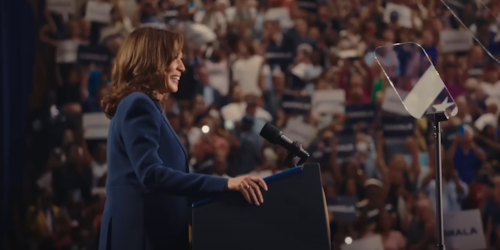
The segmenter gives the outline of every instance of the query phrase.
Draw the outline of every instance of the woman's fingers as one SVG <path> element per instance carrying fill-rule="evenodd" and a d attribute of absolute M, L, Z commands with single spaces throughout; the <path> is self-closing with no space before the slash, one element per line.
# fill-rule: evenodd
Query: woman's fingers
<path fill-rule="evenodd" d="M 259 205 L 263 202 L 263 198 L 259 187 L 255 182 L 251 181 L 250 182 L 249 181 L 250 185 L 249 191 L 251 196 L 253 200 L 255 205 Z"/>
<path fill-rule="evenodd" d="M 257 185 L 258 183 L 260 187 L 266 191 L 267 191 L 267 185 L 265 181 L 263 181 L 265 180 L 259 177 L 253 177 L 252 180 L 253 181 L 257 183 Z"/>
<path fill-rule="evenodd" d="M 247 201 L 251 204 L 259 205 L 264 202 L 263 201 L 263 195 L 261 189 L 266 190 L 267 192 L 268 188 L 265 182 L 262 178 L 253 176 L 246 176 L 241 182 L 239 186 L 240 191 L 244 196 Z"/>
<path fill-rule="evenodd" d="M 246 202 L 252 203 L 252 201 L 249 193 L 249 189 L 248 188 L 246 188 L 250 186 L 244 182 L 242 182 L 240 187 L 240 192 L 243 194 L 244 198 L 248 201 Z"/>

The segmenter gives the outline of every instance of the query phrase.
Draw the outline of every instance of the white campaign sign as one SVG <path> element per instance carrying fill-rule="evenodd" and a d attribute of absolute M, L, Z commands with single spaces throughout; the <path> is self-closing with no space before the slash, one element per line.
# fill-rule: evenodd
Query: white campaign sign
<path fill-rule="evenodd" d="M 76 7 L 75 0 L 47 0 L 46 7 L 48 11 L 57 13 L 62 14 L 75 14 L 76 10 Z"/>
<path fill-rule="evenodd" d="M 286 126 L 283 130 L 283 133 L 287 135 L 289 139 L 293 141 L 297 141 L 301 143 L 303 148 L 307 148 L 312 141 L 314 140 L 317 135 L 318 131 L 318 129 L 308 124 L 304 123 L 299 119 L 293 119 L 288 121 Z"/>
<path fill-rule="evenodd" d="M 482 224 L 480 211 L 477 209 L 469 210 L 457 212 L 449 212 L 444 214 L 444 224 L 445 244 L 448 249 L 473 250 L 482 249 L 486 249 L 486 244 Z"/>
<path fill-rule="evenodd" d="M 343 110 L 345 99 L 345 91 L 341 89 L 337 89 L 333 90 L 322 90 L 316 91 L 312 97 L 312 102 L 313 110 L 321 114 L 331 114 L 335 111 L 339 110 Z"/>
<path fill-rule="evenodd" d="M 382 239 L 380 235 L 371 236 L 371 237 L 355 240 L 350 244 L 345 244 L 341 245 L 341 250 L 384 250 Z"/>
<path fill-rule="evenodd" d="M 293 22 L 291 19 L 289 9 L 285 7 L 279 7 L 275 8 L 271 8 L 266 11 L 264 15 L 264 20 L 267 21 L 279 21 L 281 27 L 285 29 L 287 28 L 291 28 L 293 26 Z"/>
<path fill-rule="evenodd" d="M 112 5 L 111 3 L 103 2 L 92 1 L 88 1 L 86 7 L 86 12 L 85 19 L 91 21 L 101 23 L 106 23 L 106 24 L 111 22 L 111 15 Z"/>
<path fill-rule="evenodd" d="M 461 52 L 470 50 L 473 45 L 473 40 L 472 36 L 468 31 L 450 30 L 445 30 L 440 32 L 440 45 L 443 53 L 456 52 Z"/>
<path fill-rule="evenodd" d="M 110 121 L 106 116 L 104 113 L 85 113 L 87 114 L 83 114 L 83 127 L 85 130 L 85 139 L 106 139 L 108 136 Z"/>
<path fill-rule="evenodd" d="M 390 23 L 390 17 L 392 12 L 397 12 L 398 14 L 398 24 L 403 27 L 408 28 L 412 28 L 413 24 L 412 19 L 412 11 L 409 7 L 402 5 L 391 3 L 387 3 L 385 9 L 383 19 L 385 23 Z"/>
<path fill-rule="evenodd" d="M 70 40 L 62 40 L 57 42 L 56 53 L 56 62 L 59 63 L 73 63 L 77 61 L 77 54 L 79 45 L 80 45 L 78 41 Z"/>

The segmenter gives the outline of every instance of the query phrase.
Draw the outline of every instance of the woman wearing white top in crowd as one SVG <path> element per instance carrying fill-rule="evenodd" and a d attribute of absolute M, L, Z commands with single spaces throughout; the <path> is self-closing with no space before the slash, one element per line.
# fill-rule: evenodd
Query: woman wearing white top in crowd
<path fill-rule="evenodd" d="M 230 82 L 229 81 L 230 73 L 225 53 L 219 49 L 214 50 L 210 56 L 210 60 L 204 61 L 209 74 L 209 82 L 210 86 L 218 90 L 221 95 L 226 96 L 228 95 Z"/>
<path fill-rule="evenodd" d="M 250 42 L 242 41 L 238 43 L 238 58 L 232 66 L 233 82 L 234 84 L 238 84 L 241 88 L 243 95 L 252 94 L 260 97 L 262 94 L 262 90 L 260 86 L 261 69 L 262 69 L 264 58 L 260 55 L 255 54 L 254 48 Z"/>

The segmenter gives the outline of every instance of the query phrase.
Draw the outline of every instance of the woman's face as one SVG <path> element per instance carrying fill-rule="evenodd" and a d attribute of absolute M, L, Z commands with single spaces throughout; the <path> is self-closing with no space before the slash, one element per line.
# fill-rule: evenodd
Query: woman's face
<path fill-rule="evenodd" d="M 160 92 L 167 93 L 174 93 L 178 91 L 178 87 L 180 78 L 182 74 L 185 70 L 185 67 L 182 58 L 182 51 L 171 63 L 167 69 L 166 76 L 165 87 L 164 91 Z"/>

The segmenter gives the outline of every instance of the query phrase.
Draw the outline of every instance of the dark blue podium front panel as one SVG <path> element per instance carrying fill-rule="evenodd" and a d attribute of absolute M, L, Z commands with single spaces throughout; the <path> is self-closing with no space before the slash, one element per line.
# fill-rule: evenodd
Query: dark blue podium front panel
<path fill-rule="evenodd" d="M 290 169 L 264 179 L 269 189 L 264 195 L 264 203 L 258 206 L 248 204 L 240 193 L 233 193 L 212 199 L 201 201 L 193 205 L 193 250 L 326 250 L 330 249 L 328 225 L 322 188 L 319 164 L 307 164 L 303 166 Z"/>

